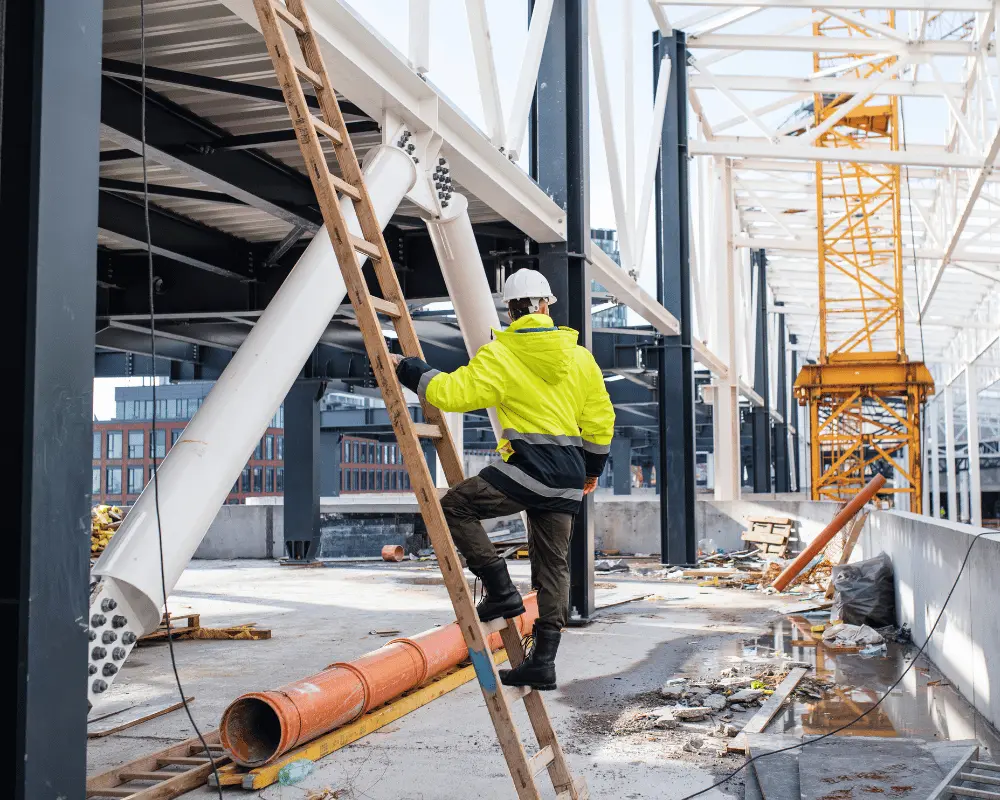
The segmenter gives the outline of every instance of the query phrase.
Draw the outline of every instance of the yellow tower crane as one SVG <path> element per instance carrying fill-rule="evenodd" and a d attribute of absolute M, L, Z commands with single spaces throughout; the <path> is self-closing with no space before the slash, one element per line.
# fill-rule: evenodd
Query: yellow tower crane
<path fill-rule="evenodd" d="M 905 351 L 900 166 L 871 163 L 816 161 L 819 304 L 819 362 L 802 368 L 793 387 L 800 404 L 809 407 L 811 447 L 811 495 L 814 500 L 846 501 L 859 491 L 875 471 L 884 472 L 890 480 L 881 494 L 892 496 L 895 505 L 921 512 L 921 405 L 935 387 L 925 364 L 909 360 Z M 899 98 L 817 93 L 814 97 L 815 145 L 871 151 L 899 149 Z M 814 53 L 815 72 L 865 79 L 899 72 L 896 56 L 873 57 L 849 53 Z M 865 17 L 873 26 L 831 16 L 813 24 L 815 36 L 870 37 L 872 29 L 895 26 L 894 11 L 868 12 Z"/>

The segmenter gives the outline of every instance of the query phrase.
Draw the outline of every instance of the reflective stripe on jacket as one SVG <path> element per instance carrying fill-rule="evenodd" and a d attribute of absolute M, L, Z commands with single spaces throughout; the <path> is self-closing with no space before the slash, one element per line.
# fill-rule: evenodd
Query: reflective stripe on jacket
<path fill-rule="evenodd" d="M 578 333 L 570 328 L 555 327 L 548 316 L 536 314 L 522 317 L 504 331 L 495 331 L 495 340 L 480 348 L 467 365 L 451 373 L 441 373 L 418 359 L 404 359 L 397 371 L 401 381 L 429 403 L 447 412 L 465 412 L 495 406 L 503 430 L 497 449 L 503 460 L 486 468 L 479 474 L 502 492 L 529 507 L 578 512 L 585 478 L 598 476 L 604 468 L 614 430 L 614 412 L 601 371 L 590 352 L 577 344 Z"/>

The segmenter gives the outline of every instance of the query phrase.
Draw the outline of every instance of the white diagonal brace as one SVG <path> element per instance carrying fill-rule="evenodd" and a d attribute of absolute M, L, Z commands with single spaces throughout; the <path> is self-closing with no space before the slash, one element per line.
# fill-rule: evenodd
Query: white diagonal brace
<path fill-rule="evenodd" d="M 531 16 L 525 51 L 522 61 L 507 127 L 508 135 L 507 150 L 509 156 L 513 161 L 518 158 L 526 130 L 528 118 L 536 84 L 554 0 L 536 0 Z"/>
<path fill-rule="evenodd" d="M 975 179 L 971 186 L 961 211 L 956 220 L 944 249 L 943 255 L 935 271 L 930 284 L 921 304 L 920 311 L 921 316 L 926 314 L 938 288 L 945 269 L 954 257 L 967 223 L 988 177 L 992 173 L 997 156 L 1000 151 L 1000 125 L 998 125 L 984 159 L 984 163 L 977 171 Z"/>
<path fill-rule="evenodd" d="M 648 4 L 652 13 L 658 29 L 661 35 L 665 37 L 672 35 L 673 29 L 666 13 L 661 4 L 655 0 L 648 0 Z"/>
<path fill-rule="evenodd" d="M 476 67 L 487 132 L 493 144 L 498 147 L 505 146 L 504 118 L 501 105 L 496 66 L 490 34 L 485 0 L 466 0 L 465 4 Z"/>
<path fill-rule="evenodd" d="M 635 246 L 636 250 L 636 267 L 641 273 L 645 248 L 645 243 L 656 171 L 659 150 L 662 137 L 662 127 L 670 81 L 671 62 L 665 54 L 661 59 L 655 95 L 649 141 L 647 146 L 645 166 L 638 202 L 638 214 L 636 220 Z"/>
<path fill-rule="evenodd" d="M 590 17 L 589 32 L 590 46 L 594 72 L 599 111 L 601 122 L 612 197 L 612 203 L 618 233 L 622 265 L 627 271 L 635 268 L 631 245 L 632 232 L 629 228 L 623 187 L 622 174 L 615 134 L 616 126 L 612 107 L 599 20 L 597 10 L 597 0 L 589 0 L 589 11 Z"/>
<path fill-rule="evenodd" d="M 779 140 L 777 132 L 767 124 L 737 96 L 716 79 L 714 75 L 700 62 L 689 56 L 689 63 L 699 70 L 706 80 L 730 102 L 747 120 L 761 131 L 770 141 L 775 142 Z"/>
<path fill-rule="evenodd" d="M 430 55 L 430 0 L 409 0 L 408 37 L 409 49 L 408 56 L 413 68 L 418 74 L 423 75 L 429 71 Z"/>

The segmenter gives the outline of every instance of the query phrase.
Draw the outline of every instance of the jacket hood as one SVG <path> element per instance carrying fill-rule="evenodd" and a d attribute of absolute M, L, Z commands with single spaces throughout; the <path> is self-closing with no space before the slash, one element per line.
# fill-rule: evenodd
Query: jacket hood
<path fill-rule="evenodd" d="M 578 338 L 578 331 L 567 327 L 554 327 L 551 317 L 541 314 L 529 314 L 515 321 L 505 331 L 495 331 L 496 338 L 510 350 L 535 374 L 550 384 L 559 384 L 569 372 Z"/>

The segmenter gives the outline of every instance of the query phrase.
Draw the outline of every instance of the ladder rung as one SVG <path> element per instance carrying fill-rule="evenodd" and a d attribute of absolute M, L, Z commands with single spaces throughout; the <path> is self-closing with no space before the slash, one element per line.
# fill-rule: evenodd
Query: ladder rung
<path fill-rule="evenodd" d="M 199 766 L 210 763 L 210 759 L 202 757 L 166 757 L 155 760 L 158 766 L 174 765 L 191 766 Z"/>
<path fill-rule="evenodd" d="M 124 782 L 133 781 L 163 781 L 184 773 L 178 772 L 158 771 L 154 772 L 146 771 L 137 771 L 133 772 L 122 772 L 118 773 L 119 779 Z"/>
<path fill-rule="evenodd" d="M 439 426 L 428 423 L 413 423 L 413 430 L 418 437 L 436 439 L 442 436 Z"/>
<path fill-rule="evenodd" d="M 548 744 L 529 759 L 529 766 L 532 776 L 538 775 L 544 769 L 554 760 L 555 756 L 552 746 Z"/>
<path fill-rule="evenodd" d="M 108 788 L 87 790 L 86 796 L 89 798 L 128 798 L 138 793 L 141 789 L 132 788 L 132 789 L 118 787 L 116 788 Z"/>
<path fill-rule="evenodd" d="M 311 116 L 312 123 L 317 132 L 322 134 L 332 141 L 334 144 L 339 145 L 343 143 L 343 138 L 337 130 L 318 117 Z"/>
<path fill-rule="evenodd" d="M 525 686 L 521 687 L 510 687 L 505 690 L 505 695 L 509 702 L 515 702 L 519 700 L 522 700 L 534 690 L 530 687 Z"/>
<path fill-rule="evenodd" d="M 398 304 L 376 297 L 370 297 L 372 304 L 377 312 L 393 318 L 398 318 L 402 316 Z"/>
<path fill-rule="evenodd" d="M 976 769 L 998 771 L 1000 771 L 1000 765 L 992 763 L 983 762 L 979 761 L 972 761 L 968 766 Z"/>
<path fill-rule="evenodd" d="M 271 5 L 275 14 L 283 20 L 299 34 L 306 34 L 307 30 L 305 25 L 286 8 L 282 3 L 272 0 Z"/>
<path fill-rule="evenodd" d="M 189 746 L 189 754 L 192 755 L 205 752 L 205 748 L 200 743 Z M 215 751 L 222 752 L 226 749 L 220 744 L 210 744 L 207 746 L 209 751 Z"/>
<path fill-rule="evenodd" d="M 324 83 L 320 75 L 304 65 L 295 64 L 294 67 L 295 71 L 303 78 L 307 80 L 311 83 L 318 89 L 324 89 Z"/>
<path fill-rule="evenodd" d="M 381 260 L 381 251 L 378 246 L 360 237 L 350 235 L 349 238 L 354 249 L 365 254 L 374 260 Z"/>
<path fill-rule="evenodd" d="M 978 798 L 980 800 L 1000 800 L 1000 793 L 982 790 L 952 786 L 947 789 L 952 795 L 960 797 Z"/>
<path fill-rule="evenodd" d="M 361 197 L 361 193 L 359 189 L 341 178 L 331 173 L 330 178 L 334 186 L 338 191 L 356 201 L 360 201 Z"/>
<path fill-rule="evenodd" d="M 978 783 L 985 785 L 1000 786 L 1000 778 L 988 776 L 979 776 L 972 773 L 961 773 L 959 777 L 962 781 Z"/>
<path fill-rule="evenodd" d="M 491 621 L 483 623 L 481 623 L 486 635 L 501 631 L 507 627 L 508 620 L 502 617 Z"/>

